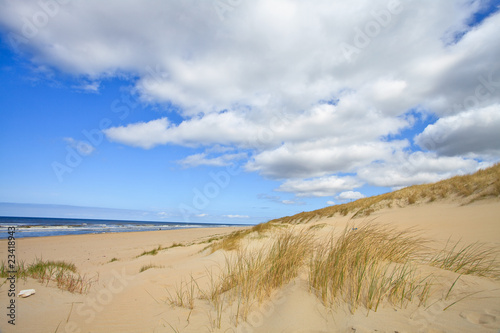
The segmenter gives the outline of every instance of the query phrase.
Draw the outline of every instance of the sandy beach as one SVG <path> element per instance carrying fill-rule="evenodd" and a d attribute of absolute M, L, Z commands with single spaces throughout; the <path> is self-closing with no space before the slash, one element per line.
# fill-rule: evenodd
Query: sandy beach
<path fill-rule="evenodd" d="M 195 297 L 192 308 L 172 305 L 180 286 L 187 287 L 190 280 L 196 281 L 196 287 L 202 289 L 210 284 L 209 273 L 219 272 L 236 251 L 217 250 L 213 253 L 207 247 L 209 240 L 239 230 L 246 230 L 250 227 L 235 228 L 207 228 L 180 230 L 17 239 L 16 244 L 16 259 L 29 263 L 38 258 L 45 260 L 61 260 L 74 263 L 79 273 L 93 283 L 85 294 L 67 292 L 58 288 L 53 281 L 44 285 L 31 278 L 17 281 L 16 291 L 33 288 L 37 293 L 27 298 L 16 298 L 16 326 L 8 325 L 5 314 L 0 322 L 1 332 L 259 332 L 497 332 L 500 328 L 500 283 L 497 279 L 462 274 L 450 294 L 445 296 L 450 286 L 460 274 L 433 267 L 423 267 L 421 271 L 435 274 L 440 279 L 432 282 L 437 285 L 424 306 L 418 306 L 418 302 L 410 302 L 404 306 L 383 303 L 376 312 L 359 307 L 354 313 L 349 306 L 340 300 L 333 306 L 325 306 L 309 288 L 307 268 L 302 268 L 297 276 L 262 301 L 252 304 L 246 321 L 235 321 L 235 303 L 223 305 L 219 322 L 213 308 L 205 298 Z M 491 199 L 464 206 L 451 202 L 425 204 L 402 208 L 383 209 L 365 218 L 350 219 L 350 215 L 316 219 L 305 225 L 290 225 L 261 233 L 252 232 L 243 239 L 244 248 L 258 248 L 274 240 L 284 228 L 300 233 L 311 228 L 318 239 L 352 226 L 356 227 L 366 223 L 386 225 L 403 229 L 417 227 L 436 249 L 442 247 L 449 238 L 467 243 L 480 241 L 489 246 L 500 246 L 500 200 Z M 5 313 L 9 300 L 7 283 L 0 288 L 1 303 Z M 7 258 L 7 241 L 0 242 L 0 258 Z M 160 246 L 157 255 L 140 255 Z M 154 265 L 141 273 L 142 266 Z"/>

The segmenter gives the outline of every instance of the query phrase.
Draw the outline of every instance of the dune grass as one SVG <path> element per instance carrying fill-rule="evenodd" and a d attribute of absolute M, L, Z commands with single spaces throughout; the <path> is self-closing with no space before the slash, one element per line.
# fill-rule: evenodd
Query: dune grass
<path fill-rule="evenodd" d="M 220 328 L 221 314 L 226 303 L 231 304 L 236 302 L 237 306 L 235 317 L 235 322 L 246 319 L 253 304 L 262 302 L 266 298 L 270 296 L 272 292 L 290 281 L 297 276 L 299 271 L 306 263 L 312 244 L 312 238 L 309 233 L 295 234 L 289 231 L 279 233 L 271 244 L 254 251 L 239 248 L 236 252 L 226 258 L 226 265 L 218 274 L 207 270 L 207 276 L 209 280 L 208 288 L 200 288 L 193 278 L 176 285 L 174 293 L 169 293 L 167 300 L 171 305 L 192 308 L 195 297 L 209 301 L 213 311 L 211 315 L 211 325 L 215 328 Z M 238 233 L 229 238 L 239 238 L 242 233 Z"/>
<path fill-rule="evenodd" d="M 499 279 L 500 277 L 500 266 L 498 260 L 498 252 L 496 249 L 489 247 L 482 243 L 478 242 L 466 245 L 458 241 L 454 244 L 450 244 L 449 240 L 443 250 L 433 256 L 429 263 L 430 265 L 461 274 L 489 277 Z"/>
<path fill-rule="evenodd" d="M 240 230 L 232 232 L 228 235 L 210 239 L 206 242 L 211 243 L 204 250 L 210 247 L 211 253 L 212 253 L 218 250 L 222 250 L 229 251 L 236 250 L 240 249 L 241 240 L 251 233 L 256 232 L 260 235 L 262 235 L 276 227 L 276 225 L 270 222 L 267 222 L 256 225 L 249 229 Z"/>
<path fill-rule="evenodd" d="M 175 286 L 175 291 L 173 295 L 167 290 L 168 295 L 167 300 L 168 303 L 174 306 L 180 307 L 184 307 L 192 310 L 194 307 L 194 301 L 198 294 L 199 287 L 192 275 L 191 274 L 190 280 L 186 281 L 182 280 L 180 284 Z"/>
<path fill-rule="evenodd" d="M 136 258 L 147 255 L 151 255 L 154 256 L 158 254 L 158 252 L 164 249 L 161 245 L 158 245 L 158 247 L 153 249 L 149 251 L 144 251 L 140 254 L 136 256 Z"/>
<path fill-rule="evenodd" d="M 346 228 L 337 239 L 331 237 L 326 243 L 320 244 L 309 262 L 309 281 L 311 290 L 320 298 L 325 305 L 332 305 L 338 297 L 349 304 L 353 312 L 361 305 L 370 310 L 376 311 L 380 303 L 386 299 L 395 304 L 404 305 L 417 295 L 421 296 L 420 302 L 424 302 L 429 283 L 416 275 L 416 269 L 413 263 L 423 257 L 426 241 L 418 236 L 414 231 L 394 231 L 385 226 L 365 224 L 356 229 Z"/>
<path fill-rule="evenodd" d="M 263 247 L 256 251 L 240 250 L 232 257 L 226 258 L 225 270 L 215 279 L 211 276 L 211 282 L 209 290 L 202 293 L 212 304 L 215 309 L 222 309 L 220 304 L 222 297 L 230 303 L 236 301 L 238 305 L 235 318 L 237 323 L 239 319 L 246 320 L 250 309 L 254 302 L 259 303 L 271 295 L 272 291 L 282 286 L 297 276 L 299 269 L 304 265 L 311 247 L 311 236 L 307 233 L 296 235 L 288 231 L 280 233 L 270 247 Z"/>
<path fill-rule="evenodd" d="M 144 265 L 140 268 L 139 273 L 141 273 L 149 269 L 156 268 L 162 268 L 165 266 L 161 266 L 152 264 L 146 264 L 148 265 Z"/>
<path fill-rule="evenodd" d="M 377 224 L 372 221 L 353 228 L 348 226 L 341 233 L 333 233 L 325 240 L 315 239 L 314 228 L 291 227 L 269 235 L 269 243 L 254 250 L 239 247 L 228 253 L 224 267 L 215 272 L 207 269 L 208 286 L 201 289 L 193 277 L 177 285 L 167 300 L 171 305 L 193 309 L 196 299 L 206 300 L 210 305 L 209 320 L 212 329 L 220 329 L 223 314 L 228 306 L 233 306 L 229 312 L 235 324 L 247 320 L 252 308 L 271 296 L 276 291 L 298 276 L 300 271 L 307 269 L 309 289 L 329 308 L 336 304 L 347 303 L 352 314 L 360 308 L 376 312 L 382 303 L 403 308 L 414 302 L 417 306 L 425 305 L 436 290 L 444 290 L 443 299 L 447 300 L 462 275 L 467 274 L 497 279 L 499 263 L 494 250 L 477 243 L 469 245 L 447 244 L 442 251 L 431 250 L 430 242 L 422 237 L 414 230 L 396 230 L 387 225 Z M 449 287 L 443 284 L 438 275 L 422 272 L 425 265 L 455 272 L 458 276 Z M 237 232 L 228 236 L 232 241 L 239 240 L 249 233 Z M 452 299 L 451 307 L 462 299 Z"/>
<path fill-rule="evenodd" d="M 54 282 L 58 288 L 69 291 L 73 293 L 86 293 L 94 281 L 94 280 L 78 274 L 76 266 L 74 264 L 63 261 L 46 261 L 37 258 L 33 263 L 27 264 L 20 262 L 16 265 L 15 272 L 16 277 L 24 279 L 29 278 L 37 279 L 39 282 L 47 285 L 51 282 Z M 5 278 L 9 276 L 8 267 L 3 260 L 0 265 L 0 277 Z"/>
<path fill-rule="evenodd" d="M 166 250 L 177 247 L 182 247 L 187 246 L 181 243 L 178 243 L 174 242 L 171 246 L 167 247 L 163 247 L 162 245 L 159 245 L 155 248 L 149 251 L 144 251 L 140 254 L 135 257 L 138 258 L 142 256 L 149 255 L 155 256 L 156 255 L 161 251 Z"/>

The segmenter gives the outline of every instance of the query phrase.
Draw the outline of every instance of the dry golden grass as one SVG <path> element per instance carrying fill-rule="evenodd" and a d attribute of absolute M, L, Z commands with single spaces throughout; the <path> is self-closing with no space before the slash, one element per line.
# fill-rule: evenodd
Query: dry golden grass
<path fill-rule="evenodd" d="M 430 265 L 455 272 L 459 274 L 481 276 L 495 278 L 500 278 L 500 266 L 497 261 L 498 253 L 496 249 L 489 247 L 484 244 L 478 242 L 466 245 L 461 245 L 459 241 L 454 244 L 449 245 L 449 241 L 443 250 L 433 256 L 429 263 Z"/>
<path fill-rule="evenodd" d="M 324 241 L 316 239 L 314 233 L 315 228 L 309 228 L 305 231 L 290 227 L 270 235 L 269 243 L 255 250 L 241 249 L 227 254 L 225 266 L 216 273 L 207 269 L 208 287 L 202 289 L 192 277 L 176 286 L 174 292 L 167 297 L 170 304 L 193 310 L 196 298 L 208 301 L 211 306 L 209 327 L 220 330 L 224 309 L 233 304 L 231 320 L 236 324 L 247 319 L 253 307 L 271 296 L 274 290 L 279 289 L 299 275 L 300 270 L 307 269 L 310 290 L 328 307 L 341 302 L 348 304 L 353 314 L 359 307 L 374 312 L 384 303 L 399 307 L 405 307 L 409 304 L 425 305 L 431 294 L 435 294 L 437 287 L 448 291 L 442 299 L 447 300 L 461 275 L 468 274 L 499 279 L 499 263 L 495 256 L 497 252 L 480 244 L 462 245 L 458 243 L 436 252 L 428 246 L 430 242 L 422 237 L 414 230 L 396 230 L 387 225 L 367 223 L 356 228 L 347 228 L 338 235 L 332 234 Z M 425 266 L 433 266 L 456 273 L 458 277 L 449 287 L 441 282 L 438 275 L 423 273 Z M 457 298 L 448 307 L 462 300 Z M 230 238 L 244 237 L 239 233 Z"/>
<path fill-rule="evenodd" d="M 267 222 L 256 225 L 249 229 L 243 230 L 234 231 L 228 235 L 213 239 L 210 239 L 206 242 L 212 243 L 204 249 L 210 248 L 212 253 L 218 250 L 222 250 L 229 251 L 236 250 L 240 249 L 240 243 L 242 239 L 253 232 L 257 232 L 259 235 L 263 235 L 273 229 L 276 225 L 270 222 Z"/>
<path fill-rule="evenodd" d="M 261 302 L 270 295 L 272 291 L 282 286 L 297 276 L 299 270 L 307 260 L 307 256 L 310 251 L 312 238 L 309 233 L 304 233 L 296 235 L 289 231 L 285 231 L 280 233 L 270 247 L 264 247 L 256 251 L 240 250 L 233 258 L 227 258 L 226 269 L 219 279 L 220 283 L 217 288 L 212 291 L 218 294 L 227 294 L 228 301 L 237 301 L 239 306 L 237 316 L 245 320 L 248 312 L 253 301 Z"/>
<path fill-rule="evenodd" d="M 348 303 L 353 313 L 360 305 L 369 310 L 377 311 L 378 305 L 385 301 L 398 306 L 403 307 L 418 298 L 418 305 L 425 304 L 430 294 L 433 283 L 438 278 L 431 274 L 421 274 L 418 268 L 422 265 L 430 265 L 462 275 L 472 275 L 500 279 L 500 264 L 497 258 L 498 251 L 478 243 L 463 245 L 459 242 L 436 253 L 426 246 L 428 242 L 412 230 L 400 231 L 392 230 L 387 226 L 366 224 L 356 229 L 346 228 L 338 238 L 332 238 L 320 244 L 309 262 L 309 281 L 311 289 L 322 301 L 325 305 L 332 305 L 338 300 Z M 456 279 L 449 289 L 446 298 L 455 285 Z"/>
<path fill-rule="evenodd" d="M 413 263 L 423 257 L 426 241 L 412 231 L 392 231 L 386 226 L 378 226 L 366 224 L 356 229 L 347 229 L 336 239 L 331 238 L 325 243 L 319 245 L 310 262 L 309 269 L 309 281 L 311 289 L 322 301 L 326 305 L 332 305 L 338 297 L 349 304 L 353 313 L 361 304 L 369 310 L 376 311 L 380 303 L 386 299 L 393 303 L 403 306 L 418 295 L 421 303 L 425 302 L 430 286 L 427 281 L 416 274 Z"/>
<path fill-rule="evenodd" d="M 155 265 L 150 263 L 151 264 L 144 265 L 140 268 L 139 273 L 141 273 L 149 269 L 156 268 L 164 268 L 164 266 Z"/>
<path fill-rule="evenodd" d="M 174 293 L 169 294 L 168 300 L 171 305 L 192 308 L 196 297 L 207 300 L 212 307 L 213 311 L 211 315 L 211 327 L 220 328 L 221 314 L 225 304 L 237 303 L 237 308 L 234 320 L 237 324 L 239 320 L 246 320 L 253 303 L 259 303 L 271 295 L 272 291 L 281 287 L 297 276 L 299 271 L 305 264 L 311 251 L 312 238 L 309 233 L 295 234 L 289 231 L 279 232 L 276 238 L 269 246 L 265 246 L 253 252 L 247 249 L 240 249 L 231 256 L 226 257 L 226 267 L 217 274 L 207 270 L 207 275 L 209 279 L 209 287 L 204 289 L 198 287 L 197 283 L 193 278 L 176 286 Z"/>
<path fill-rule="evenodd" d="M 278 223 L 295 224 L 306 223 L 315 218 L 326 217 L 331 217 L 337 214 L 344 216 L 351 214 L 353 218 L 360 217 L 364 217 L 369 215 L 377 210 L 387 207 L 391 207 L 395 204 L 401 206 L 416 204 L 422 202 L 433 202 L 440 199 L 456 197 L 466 204 L 482 199 L 500 196 L 500 163 L 489 168 L 478 171 L 471 175 L 457 176 L 436 183 L 412 186 L 396 191 L 376 196 L 360 199 L 346 204 L 336 205 L 309 212 L 304 212 L 291 216 L 284 217 L 270 221 L 269 223 Z"/>

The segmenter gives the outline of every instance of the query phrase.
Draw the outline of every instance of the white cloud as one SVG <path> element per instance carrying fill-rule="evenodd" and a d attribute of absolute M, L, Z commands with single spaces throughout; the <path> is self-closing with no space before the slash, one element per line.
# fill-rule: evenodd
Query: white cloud
<path fill-rule="evenodd" d="M 415 141 L 419 146 L 433 150 L 442 155 L 451 156 L 469 155 L 473 157 L 500 156 L 500 104 L 497 104 L 477 110 L 472 110 L 460 113 L 456 115 L 441 118 L 434 124 L 429 126 L 420 134 L 416 136 Z"/>
<path fill-rule="evenodd" d="M 172 215 L 166 212 L 159 212 L 157 213 L 158 217 L 163 218 L 167 218 Z"/>
<path fill-rule="evenodd" d="M 284 181 L 279 190 L 303 196 L 324 196 L 352 190 L 364 182 L 378 186 L 401 186 L 440 179 L 445 176 L 475 170 L 480 163 L 467 158 L 476 157 L 493 161 L 500 158 L 497 129 L 500 100 L 500 70 L 499 13 L 490 16 L 480 26 L 468 27 L 468 19 L 486 2 L 463 0 L 429 0 L 401 2 L 401 12 L 393 12 L 387 22 L 380 23 L 380 14 L 388 12 L 388 0 L 319 1 L 277 0 L 233 1 L 234 7 L 221 18 L 211 1 L 188 0 L 175 2 L 147 0 L 136 2 L 86 0 L 59 5 L 57 13 L 26 37 L 26 25 L 41 9 L 39 2 L 9 1 L 0 3 L 0 26 L 8 33 L 6 39 L 40 68 L 52 68 L 77 76 L 89 90 L 98 89 L 100 80 L 117 77 L 130 80 L 134 92 L 145 102 L 160 105 L 165 102 L 177 106 L 182 120 L 175 123 L 167 117 L 110 128 L 104 131 L 109 140 L 146 149 L 165 144 L 207 148 L 204 153 L 188 156 L 179 163 L 187 166 L 206 165 L 219 166 L 249 155 L 246 170 Z M 411 138 L 391 142 L 384 139 L 410 127 L 413 120 L 404 114 L 415 109 L 441 118 L 414 140 L 420 145 L 435 137 L 444 138 L 427 153 L 409 153 Z M 342 42 L 356 46 L 357 34 L 370 25 L 379 24 L 380 29 L 359 46 L 356 59 L 348 63 L 341 49 Z M 345 172 L 357 174 L 358 178 L 337 176 Z M 452 38 L 458 32 L 467 33 L 457 42 Z"/>
<path fill-rule="evenodd" d="M 115 141 L 129 145 L 139 147 L 146 149 L 149 149 L 159 144 L 164 144 L 168 142 L 169 138 L 166 132 L 170 124 L 167 118 L 163 118 L 159 119 L 146 122 L 142 122 L 128 125 L 124 127 L 116 127 L 107 129 L 103 131 L 110 140 Z"/>
<path fill-rule="evenodd" d="M 251 216 L 245 215 L 224 215 L 224 217 L 231 218 L 248 218 Z"/>
<path fill-rule="evenodd" d="M 205 217 L 209 215 L 205 213 L 200 213 L 202 214 L 197 214 L 194 216 L 199 217 Z"/>
<path fill-rule="evenodd" d="M 208 153 L 202 153 L 191 155 L 180 161 L 177 162 L 185 167 L 194 167 L 202 165 L 213 166 L 225 166 L 230 165 L 233 161 L 242 159 L 247 158 L 247 154 L 242 152 L 243 153 L 227 154 L 215 157 L 208 157 Z"/>
<path fill-rule="evenodd" d="M 85 141 L 82 141 L 76 140 L 70 137 L 66 137 L 68 138 L 64 138 L 64 141 L 71 147 L 75 149 L 80 155 L 84 156 L 88 156 L 92 154 L 95 150 L 95 147 Z"/>
<path fill-rule="evenodd" d="M 343 192 L 336 196 L 336 199 L 341 201 L 345 201 L 356 200 L 366 197 L 362 193 L 354 191 L 345 191 L 347 192 Z"/>
<path fill-rule="evenodd" d="M 303 202 L 295 199 L 293 200 L 287 199 L 283 199 L 279 196 L 263 194 L 259 194 L 258 197 L 258 198 L 263 199 L 270 200 L 270 201 L 282 204 L 289 205 L 301 205 L 306 204 Z"/>
<path fill-rule="evenodd" d="M 337 204 L 333 201 L 327 201 L 327 205 L 335 205 Z"/>
<path fill-rule="evenodd" d="M 99 81 L 96 81 L 92 82 L 84 82 L 79 85 L 73 87 L 75 88 L 75 89 L 91 93 L 95 93 L 99 92 L 100 84 L 100 82 Z"/>
<path fill-rule="evenodd" d="M 298 204 L 298 202 L 294 200 L 282 200 L 281 203 L 288 205 L 293 205 Z"/>
<path fill-rule="evenodd" d="M 357 170 L 359 179 L 371 185 L 376 186 L 398 188 L 416 184 L 430 183 L 457 175 L 461 175 L 474 172 L 486 165 L 470 158 L 438 156 L 434 153 L 417 152 L 413 153 L 397 152 L 392 158 L 385 161 L 373 163 Z"/>
<path fill-rule="evenodd" d="M 340 192 L 361 186 L 361 182 L 352 177 L 347 176 L 343 177 L 331 176 L 323 177 L 305 180 L 296 180 L 294 179 L 285 181 L 277 190 L 278 191 L 295 193 L 298 197 L 312 196 L 317 197 L 332 196 Z"/>

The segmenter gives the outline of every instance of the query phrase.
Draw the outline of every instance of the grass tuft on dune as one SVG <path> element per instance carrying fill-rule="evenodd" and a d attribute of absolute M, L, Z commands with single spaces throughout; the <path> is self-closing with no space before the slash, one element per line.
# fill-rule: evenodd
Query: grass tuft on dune
<path fill-rule="evenodd" d="M 212 329 L 221 329 L 222 313 L 231 313 L 232 322 L 236 324 L 247 319 L 254 306 L 260 304 L 283 286 L 299 276 L 299 271 L 307 272 L 310 292 L 317 296 L 327 308 L 340 303 L 348 304 L 352 314 L 360 308 L 376 312 L 381 304 L 403 308 L 414 302 L 418 306 L 426 305 L 430 297 L 440 290 L 446 294 L 445 301 L 462 275 L 467 274 L 490 278 L 499 278 L 498 265 L 494 250 L 477 243 L 469 245 L 448 245 L 441 251 L 431 249 L 429 240 L 422 238 L 416 230 L 396 230 L 387 225 L 366 223 L 355 228 L 346 228 L 339 234 L 331 233 L 327 239 L 321 240 L 315 232 L 322 228 L 305 228 L 294 226 L 268 234 L 267 244 L 256 247 L 240 247 L 227 253 L 225 266 L 217 273 L 207 269 L 208 287 L 200 288 L 195 278 L 182 282 L 169 297 L 169 304 L 194 309 L 196 298 L 208 301 L 211 306 L 210 321 Z M 454 272 L 459 276 L 450 286 L 444 285 L 438 274 L 430 273 L 429 266 Z M 230 233 L 231 242 L 239 241 L 249 233 Z M 233 306 L 231 311 L 224 311 L 229 306 Z"/>
<path fill-rule="evenodd" d="M 429 286 L 428 282 L 417 275 L 414 262 L 422 258 L 426 241 L 411 231 L 392 231 L 386 226 L 378 226 L 367 224 L 356 229 L 346 229 L 336 240 L 332 237 L 325 243 L 319 244 L 309 263 L 309 281 L 311 289 L 322 301 L 326 305 L 332 305 L 338 297 L 349 304 L 353 313 L 361 305 L 370 310 L 376 311 L 380 303 L 387 299 L 393 303 L 403 306 L 415 297 L 420 297 L 420 304 L 426 301 Z"/>
<path fill-rule="evenodd" d="M 58 288 L 69 291 L 73 293 L 78 293 L 82 294 L 87 292 L 94 281 L 77 273 L 77 269 L 74 264 L 63 261 L 45 261 L 41 259 L 37 259 L 32 263 L 27 265 L 23 262 L 18 263 L 15 268 L 15 277 L 24 279 L 29 278 L 37 279 L 40 283 L 44 283 L 47 285 L 51 282 L 55 282 Z M 5 278 L 9 277 L 9 269 L 3 260 L 0 265 L 0 278 Z"/>

